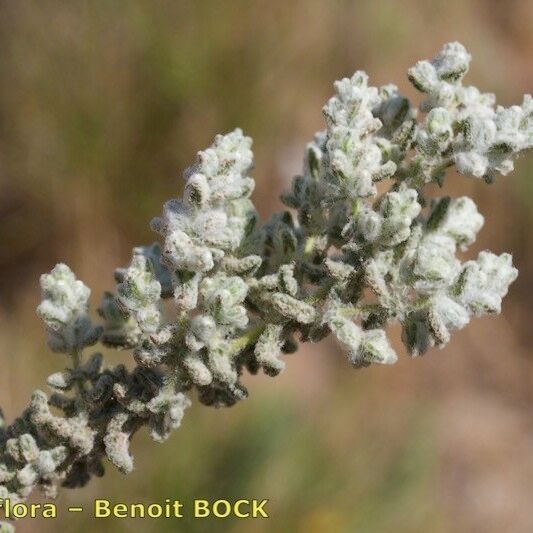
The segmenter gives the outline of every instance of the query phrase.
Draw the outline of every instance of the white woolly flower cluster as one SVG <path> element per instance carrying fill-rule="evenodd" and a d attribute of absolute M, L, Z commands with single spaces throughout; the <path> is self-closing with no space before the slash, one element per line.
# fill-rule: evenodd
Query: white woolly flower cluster
<path fill-rule="evenodd" d="M 513 170 L 513 159 L 518 153 L 533 147 L 533 102 L 530 95 L 525 95 L 521 106 L 514 105 L 508 108 L 496 105 L 495 95 L 491 93 L 481 93 L 476 87 L 462 86 L 462 80 L 469 68 L 471 56 L 459 42 L 446 44 L 433 61 L 419 61 L 409 72 L 409 78 L 417 88 L 429 96 L 421 108 L 428 113 L 418 137 L 418 146 L 421 157 L 418 161 L 430 157 L 437 166 L 454 162 L 459 173 L 483 178 L 488 181 L 493 180 L 496 173 L 505 175 Z M 424 178 L 432 178 L 430 172 Z"/>
<path fill-rule="evenodd" d="M 375 183 L 392 176 L 396 170 L 396 164 L 391 160 L 384 158 L 377 139 L 373 134 L 379 130 L 383 124 L 373 113 L 373 109 L 382 103 L 382 98 L 377 88 L 368 86 L 368 77 L 363 71 L 358 71 L 350 79 L 346 78 L 333 84 L 337 94 L 329 100 L 323 110 L 328 128 L 324 135 L 324 154 L 327 167 L 324 170 L 324 177 L 334 185 L 332 195 L 335 200 L 345 198 L 354 199 L 376 195 Z"/>
<path fill-rule="evenodd" d="M 168 201 L 151 225 L 164 242 L 134 249 L 130 266 L 115 270 L 116 291 L 105 293 L 98 311 L 104 326 L 93 326 L 88 313 L 89 289 L 63 264 L 41 278 L 43 300 L 37 309 L 48 330 L 51 349 L 71 355 L 69 367 L 48 377 L 51 397 L 37 390 L 25 412 L 9 426 L 0 425 L 0 498 L 25 499 L 36 485 L 53 495 L 57 486 L 82 487 L 93 475 L 102 475 L 105 456 L 124 474 L 134 468 L 129 444 L 137 429 L 147 425 L 154 441 L 164 441 L 180 424 L 193 390 L 204 405 L 230 406 L 248 395 L 240 379 L 245 371 L 277 376 L 286 365 L 281 356 L 295 351 L 299 342 L 316 342 L 331 333 L 347 348 L 349 362 L 356 368 L 396 362 L 397 356 L 386 335 L 387 325 L 400 322 L 404 344 L 411 356 L 423 355 L 430 347 L 448 344 L 452 331 L 463 328 L 474 316 L 500 312 L 502 299 L 517 274 L 509 255 L 482 251 L 477 259 L 461 262 L 456 253 L 471 246 L 485 221 L 470 197 L 426 199 L 424 186 L 432 181 L 442 185 L 448 167 L 490 182 L 497 173 L 509 173 L 516 155 L 532 146 L 532 99 L 525 95 L 522 106 L 496 107 L 494 96 L 461 84 L 471 57 L 459 43 L 450 43 L 431 61 L 420 61 L 407 73 L 415 87 L 427 95 L 417 112 L 395 86 L 372 87 L 363 71 L 335 83 L 335 94 L 323 109 L 327 125 L 306 148 L 302 175 L 294 177 L 291 188 L 281 199 L 291 210 L 275 214 L 260 227 L 250 196 L 253 190 L 251 140 L 238 130 L 216 137 L 212 146 L 199 153 L 195 164 L 186 171 L 183 198 Z M 100 339 L 104 345 L 132 350 L 136 364 L 130 371 L 122 365 L 107 369 L 99 352 L 84 359 L 83 350 Z M 62 417 L 52 413 L 51 407 L 61 410 Z"/>
<path fill-rule="evenodd" d="M 88 314 L 88 302 L 90 295 L 90 289 L 77 279 L 67 265 L 59 264 L 48 274 L 43 274 L 40 279 L 43 296 L 43 300 L 36 310 L 45 323 L 49 333 L 48 343 L 52 350 L 59 352 L 70 353 L 96 343 L 101 333 L 101 327 L 93 327 Z"/>
<path fill-rule="evenodd" d="M 197 163 L 185 172 L 187 179 L 183 200 L 170 200 L 164 205 L 163 217 L 152 220 L 152 228 L 164 237 L 163 261 L 170 270 L 197 272 L 206 272 L 212 270 L 216 261 L 220 260 L 225 254 L 237 248 L 244 236 L 250 213 L 255 211 L 248 199 L 254 188 L 254 181 L 246 175 L 252 165 L 251 138 L 243 136 L 242 131 L 238 129 L 228 135 L 216 137 L 213 146 L 204 151 L 199 152 Z"/>

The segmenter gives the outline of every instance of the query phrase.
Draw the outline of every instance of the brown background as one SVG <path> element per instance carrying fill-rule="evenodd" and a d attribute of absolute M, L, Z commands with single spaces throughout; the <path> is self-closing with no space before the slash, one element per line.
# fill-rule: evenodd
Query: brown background
<path fill-rule="evenodd" d="M 257 186 L 254 198 L 263 217 L 281 206 L 277 196 L 300 166 L 303 146 L 322 125 L 321 107 L 331 93 L 332 80 L 365 69 L 375 85 L 393 82 L 415 99 L 404 73 L 418 59 L 432 57 L 446 40 L 461 40 L 475 57 L 468 81 L 496 94 L 501 104 L 518 103 L 532 85 L 533 2 L 529 1 L 255 1 L 167 1 L 0 2 L 0 244 L 0 399 L 9 420 L 18 413 L 49 373 L 63 366 L 62 356 L 50 353 L 34 309 L 39 300 L 38 276 L 59 261 L 67 262 L 94 291 L 93 310 L 102 291 L 113 287 L 112 269 L 128 263 L 131 247 L 155 239 L 147 224 L 166 198 L 180 194 L 182 169 L 219 133 L 241 126 L 254 140 Z M 195 405 L 171 440 L 159 446 L 141 434 L 133 444 L 137 469 L 126 480 L 110 466 L 106 477 L 81 490 L 62 492 L 57 504 L 62 515 L 57 521 L 22 521 L 19 531 L 240 531 L 371 532 L 533 532 L 533 373 L 531 321 L 533 162 L 530 156 L 517 161 L 517 171 L 489 186 L 475 179 L 449 177 L 448 192 L 473 195 L 487 221 L 475 250 L 512 251 L 521 275 L 512 287 L 501 316 L 479 319 L 453 339 L 449 346 L 416 361 L 404 356 L 395 367 L 352 371 L 340 348 L 332 341 L 305 347 L 291 357 L 286 372 L 277 379 L 249 378 L 251 399 L 229 410 L 216 411 Z M 193 498 L 270 498 L 270 520 L 257 521 L 91 520 L 90 514 L 65 516 L 66 505 L 89 504 L 97 496 L 130 503 L 180 498 L 189 506 Z M 129 354 L 108 354 L 110 362 L 128 359 Z"/>

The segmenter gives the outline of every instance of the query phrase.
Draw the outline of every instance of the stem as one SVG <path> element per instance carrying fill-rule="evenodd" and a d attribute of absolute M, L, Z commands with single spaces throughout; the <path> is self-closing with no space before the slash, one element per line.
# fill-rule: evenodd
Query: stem
<path fill-rule="evenodd" d="M 434 168 L 432 172 L 431 171 L 431 176 L 433 180 L 437 178 L 439 174 L 454 164 L 453 158 L 449 158 L 444 160 L 441 164 Z"/>
<path fill-rule="evenodd" d="M 240 336 L 232 340 L 230 344 L 229 355 L 236 355 L 257 341 L 260 336 L 263 332 L 266 326 L 264 324 L 260 324 L 252 327 Z"/>
<path fill-rule="evenodd" d="M 80 350 L 76 349 L 74 349 L 72 353 L 73 367 L 74 370 L 78 370 L 80 365 Z"/>
<path fill-rule="evenodd" d="M 316 236 L 311 235 L 307 237 L 304 243 L 303 251 L 303 255 L 304 259 L 307 259 L 311 256 L 314 246 L 316 240 Z"/>
<path fill-rule="evenodd" d="M 347 306 L 341 307 L 337 310 L 341 315 L 347 318 L 353 318 L 359 315 L 364 315 L 373 312 L 378 312 L 382 307 L 378 304 L 365 303 L 361 303 L 353 306 Z"/>
<path fill-rule="evenodd" d="M 313 294 L 307 296 L 302 300 L 306 303 L 310 304 L 314 304 L 328 295 L 330 291 L 334 284 L 332 282 L 328 282 L 318 288 Z"/>
<path fill-rule="evenodd" d="M 304 277 L 304 272 L 301 266 L 307 261 L 311 260 L 313 252 L 317 237 L 314 235 L 305 235 L 304 237 L 303 244 L 299 251 L 297 258 L 298 262 L 296 272 L 296 278 L 299 284 L 303 283 Z"/>
<path fill-rule="evenodd" d="M 73 370 L 76 375 L 80 367 L 81 361 L 81 350 L 75 348 L 71 354 L 73 365 Z M 81 395 L 84 391 L 84 387 L 82 382 L 78 376 L 76 376 L 76 387 Z"/>

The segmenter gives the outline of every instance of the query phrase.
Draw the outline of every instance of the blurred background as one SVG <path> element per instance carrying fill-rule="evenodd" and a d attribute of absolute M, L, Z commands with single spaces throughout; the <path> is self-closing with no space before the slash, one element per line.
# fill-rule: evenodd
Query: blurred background
<path fill-rule="evenodd" d="M 9 421 L 22 410 L 33 388 L 42 387 L 47 375 L 63 366 L 62 356 L 50 353 L 34 310 L 39 300 L 38 277 L 59 261 L 66 261 L 93 290 L 93 312 L 103 290 L 113 288 L 112 270 L 129 262 L 131 247 L 156 239 L 147 225 L 166 199 L 180 194 L 181 172 L 216 134 L 239 126 L 254 138 L 256 191 L 254 198 L 263 217 L 282 206 L 277 197 L 301 166 L 302 149 L 322 123 L 321 107 L 332 92 L 332 81 L 363 68 L 375 85 L 393 82 L 417 102 L 404 73 L 418 59 L 433 57 L 445 41 L 460 40 L 475 57 L 467 82 L 496 93 L 500 104 L 519 103 L 532 86 L 533 2 L 524 0 L 340 1 L 162 1 L 0 1 L 0 350 L 2 361 L 0 400 Z M 533 157 L 519 159 L 516 172 L 489 186 L 478 180 L 450 176 L 448 193 L 473 195 L 487 221 L 475 250 L 512 251 L 521 277 L 512 285 L 501 316 L 477 319 L 442 351 L 434 350 L 418 361 L 403 357 L 395 367 L 352 370 L 340 348 L 332 340 L 299 349 L 280 378 L 250 377 L 250 399 L 231 409 L 217 411 L 194 404 L 181 427 L 165 445 L 153 444 L 143 432 L 132 444 L 137 468 L 126 480 L 110 466 L 105 477 L 80 490 L 61 492 L 58 520 L 19 522 L 19 532 L 75 531 L 366 532 L 533 532 L 533 331 L 531 327 L 533 260 Z M 189 505 L 194 498 L 269 498 L 270 520 L 92 520 L 89 513 L 66 515 L 67 505 L 89 504 L 96 497 L 129 503 L 179 498 Z M 128 353 L 106 353 L 110 362 L 123 361 Z"/>

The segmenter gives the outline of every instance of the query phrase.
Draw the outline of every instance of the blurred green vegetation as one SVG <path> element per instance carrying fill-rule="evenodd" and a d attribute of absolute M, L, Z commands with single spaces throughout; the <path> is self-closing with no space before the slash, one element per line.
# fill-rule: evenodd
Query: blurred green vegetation
<path fill-rule="evenodd" d="M 131 476 L 136 492 L 128 490 L 121 477 L 112 474 L 96 495 L 117 502 L 127 498 L 128 502 L 162 502 L 169 497 L 177 497 L 185 503 L 184 518 L 142 521 L 142 531 L 272 531 L 391 531 L 438 531 L 444 521 L 436 510 L 431 485 L 434 469 L 427 417 L 417 407 L 404 418 L 405 427 L 385 430 L 377 422 L 365 423 L 362 408 L 344 418 L 355 426 L 342 432 L 351 434 L 353 440 L 348 444 L 347 438 L 332 439 L 335 430 L 320 422 L 331 412 L 342 412 L 345 397 L 338 406 L 334 401 L 317 407 L 311 420 L 291 405 L 290 398 L 284 395 L 274 400 L 271 394 L 257 394 L 253 405 L 247 404 L 228 426 L 219 413 L 209 417 L 200 416 L 193 409 L 180 436 L 174 443 L 156 451 L 146 437 L 134 446 L 141 452 L 136 458 L 139 471 Z M 191 517 L 193 499 L 198 498 L 214 501 L 220 498 L 233 501 L 242 498 L 268 498 L 269 519 L 195 519 Z M 74 515 L 63 521 L 69 531 L 83 531 L 95 526 L 91 517 Z M 139 522 L 108 519 L 104 523 L 106 528 L 114 526 L 121 532 L 139 526 Z M 365 438 L 357 437 L 356 426 L 367 431 Z M 410 434 L 394 441 L 404 430 Z M 388 437 L 393 437 L 386 447 L 382 441 Z"/>
<path fill-rule="evenodd" d="M 281 206 L 276 197 L 299 167 L 303 145 L 322 126 L 321 107 L 330 94 L 333 80 L 364 68 L 374 84 L 393 82 L 415 99 L 404 71 L 418 59 L 432 56 L 446 40 L 461 40 L 475 57 L 469 81 L 496 92 L 502 104 L 517 102 L 531 87 L 532 3 L 520 0 L 319 1 L 237 0 L 226 2 L 179 0 L 43 2 L 25 1 L 0 3 L 0 345 L 4 364 L 0 382 L 0 398 L 10 418 L 25 404 L 30 391 L 63 362 L 48 352 L 34 310 L 38 298 L 38 275 L 60 260 L 68 263 L 93 289 L 95 308 L 101 291 L 112 287 L 112 268 L 128 262 L 131 247 L 154 240 L 147 224 L 166 198 L 179 194 L 181 171 L 193 161 L 196 151 L 208 145 L 215 134 L 239 126 L 254 138 L 256 191 L 254 197 L 262 216 Z M 105 478 L 79 491 L 63 491 L 59 501 L 60 510 L 101 497 L 129 502 L 178 498 L 190 506 L 192 498 L 269 498 L 270 520 L 93 521 L 86 514 L 63 516 L 56 522 L 24 521 L 19 531 L 264 531 L 347 532 L 532 531 L 533 520 L 522 502 L 533 495 L 511 462 L 518 461 L 524 474 L 533 473 L 531 449 L 526 446 L 480 463 L 464 451 L 469 426 L 461 416 L 471 413 L 472 398 L 488 394 L 481 430 L 467 440 L 473 450 L 487 446 L 482 432 L 493 427 L 491 440 L 498 441 L 502 420 L 522 420 L 519 442 L 533 442 L 527 419 L 532 400 L 531 333 L 527 319 L 531 306 L 531 158 L 518 161 L 519 172 L 489 188 L 474 180 L 450 180 L 452 192 L 472 194 L 488 218 L 480 246 L 513 250 L 522 276 L 513 287 L 503 317 L 481 321 L 463 334 L 443 353 L 434 353 L 422 361 L 402 361 L 397 368 L 352 372 L 336 345 L 326 343 L 292 355 L 285 375 L 278 379 L 250 378 L 251 400 L 223 412 L 193 406 L 182 427 L 165 445 L 155 445 L 143 434 L 134 442 L 137 470 L 126 480 L 110 467 Z M 109 354 L 110 361 L 122 361 L 128 354 Z M 459 412 L 449 410 L 448 403 L 457 398 Z"/>

